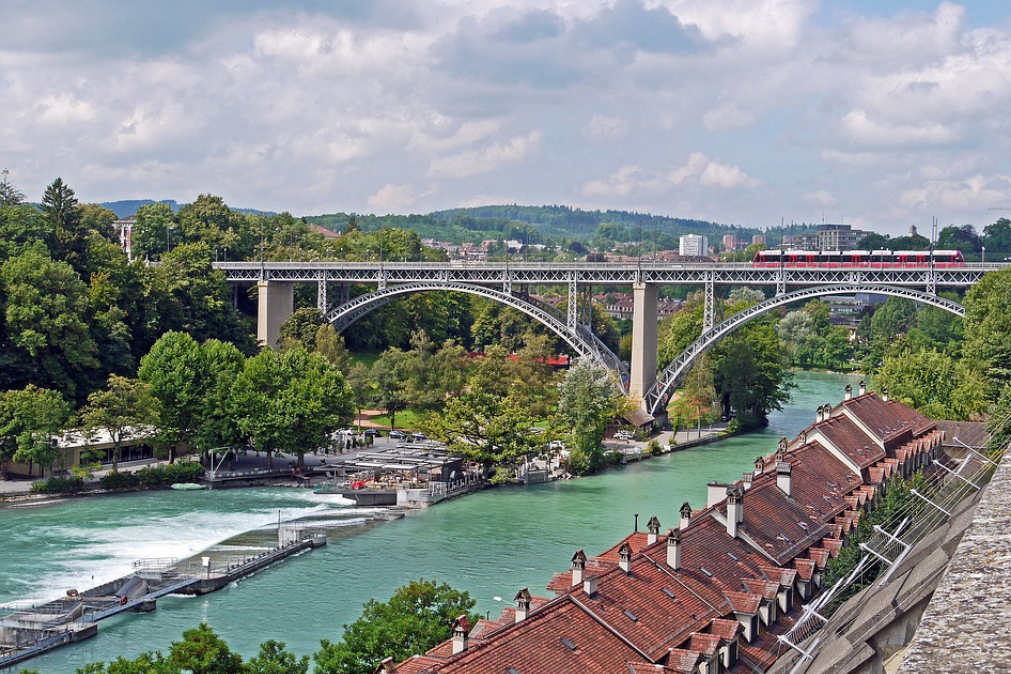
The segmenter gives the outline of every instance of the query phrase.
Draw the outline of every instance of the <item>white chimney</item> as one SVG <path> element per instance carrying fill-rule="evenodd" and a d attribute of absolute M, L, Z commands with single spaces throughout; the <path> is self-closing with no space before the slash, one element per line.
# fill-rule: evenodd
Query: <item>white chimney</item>
<path fill-rule="evenodd" d="M 631 571 L 631 564 L 632 550 L 627 541 L 620 546 L 618 551 L 619 557 L 619 566 L 626 575 L 630 575 Z"/>
<path fill-rule="evenodd" d="M 387 657 L 378 665 L 375 671 L 375 674 L 396 674 L 397 670 L 396 663 L 392 657 Z"/>
<path fill-rule="evenodd" d="M 707 499 L 706 508 L 711 507 L 719 503 L 725 498 L 728 485 L 714 481 L 707 484 Z"/>
<path fill-rule="evenodd" d="M 786 496 L 791 496 L 791 480 L 792 466 L 789 462 L 783 461 L 777 464 L 777 486 Z"/>
<path fill-rule="evenodd" d="M 469 634 L 471 627 L 468 619 L 466 615 L 460 615 L 454 622 L 452 628 L 452 646 L 454 655 L 466 651 L 468 647 Z"/>
<path fill-rule="evenodd" d="M 680 512 L 680 519 L 679 528 L 683 530 L 689 526 L 692 516 L 692 509 L 689 502 L 686 501 L 681 507 Z"/>
<path fill-rule="evenodd" d="M 580 585 L 583 581 L 586 562 L 586 556 L 582 549 L 581 549 L 576 552 L 571 561 L 572 579 L 571 585 Z"/>
<path fill-rule="evenodd" d="M 886 388 L 882 390 L 882 400 L 886 402 L 889 401 L 889 390 Z"/>
<path fill-rule="evenodd" d="M 755 461 L 755 475 L 760 475 L 764 472 L 765 462 L 765 457 L 759 456 Z"/>
<path fill-rule="evenodd" d="M 853 389 L 851 384 L 846 384 L 844 391 L 844 400 L 852 400 L 852 393 Z"/>
<path fill-rule="evenodd" d="M 816 423 L 820 423 L 824 420 L 823 413 L 823 409 L 820 405 L 817 409 L 816 416 Z"/>
<path fill-rule="evenodd" d="M 745 491 L 751 488 L 754 477 L 754 472 L 744 472 L 742 481 Z"/>
<path fill-rule="evenodd" d="M 727 489 L 727 512 L 726 516 L 727 524 L 727 533 L 732 537 L 736 538 L 739 524 L 743 522 L 743 502 L 744 494 L 743 490 L 738 487 L 731 487 Z"/>
<path fill-rule="evenodd" d="M 650 545 L 654 544 L 659 540 L 660 523 L 657 517 L 654 515 L 649 521 L 647 525 L 648 532 L 647 539 L 647 544 Z"/>
<path fill-rule="evenodd" d="M 667 536 L 667 564 L 673 570 L 679 570 L 681 565 L 681 543 L 682 537 L 680 529 L 669 529 Z"/>
<path fill-rule="evenodd" d="M 866 392 L 866 384 L 864 380 L 860 380 L 858 384 L 858 395 L 864 395 Z"/>
<path fill-rule="evenodd" d="M 524 620 L 528 617 L 530 610 L 532 597 L 527 588 L 525 587 L 518 592 L 514 598 L 516 605 L 515 622 L 520 622 Z"/>
<path fill-rule="evenodd" d="M 595 596 L 597 592 L 598 579 L 597 576 L 592 576 L 585 578 L 583 582 L 584 592 L 587 596 L 591 598 Z"/>

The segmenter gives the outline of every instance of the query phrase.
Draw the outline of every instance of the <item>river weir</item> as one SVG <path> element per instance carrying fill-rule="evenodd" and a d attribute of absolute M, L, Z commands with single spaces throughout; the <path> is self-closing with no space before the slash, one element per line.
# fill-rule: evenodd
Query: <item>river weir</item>
<path fill-rule="evenodd" d="M 844 386 L 859 379 L 845 375 L 798 373 L 794 401 L 762 431 L 632 464 L 589 478 L 514 488 L 487 490 L 388 522 L 375 522 L 376 509 L 358 506 L 336 495 L 314 494 L 308 490 L 259 488 L 194 492 L 152 492 L 65 501 L 38 508 L 4 510 L 0 526 L 0 603 L 31 597 L 38 602 L 57 599 L 70 588 L 93 587 L 128 574 L 139 558 L 223 557 L 262 552 L 275 545 L 279 510 L 284 521 L 326 530 L 329 545 L 229 584 L 214 595 L 190 597 L 170 595 L 158 599 L 158 611 L 141 615 L 117 615 L 102 622 L 100 637 L 44 655 L 30 663 L 43 674 L 64 674 L 90 662 L 166 649 L 186 630 L 205 620 L 242 655 L 252 655 L 267 638 L 284 641 L 297 653 L 314 653 L 321 639 L 339 640 L 343 624 L 355 620 L 368 598 L 386 599 L 396 588 L 418 578 L 435 579 L 468 591 L 478 602 L 477 611 L 498 613 L 501 607 L 494 599 L 525 587 L 544 587 L 555 571 L 565 569 L 574 549 L 602 550 L 633 530 L 636 513 L 647 519 L 655 514 L 665 527 L 677 521 L 677 510 L 684 501 L 703 505 L 707 482 L 736 480 L 758 455 L 771 452 L 780 436 L 792 436 L 814 421 L 817 406 L 842 399 Z"/>

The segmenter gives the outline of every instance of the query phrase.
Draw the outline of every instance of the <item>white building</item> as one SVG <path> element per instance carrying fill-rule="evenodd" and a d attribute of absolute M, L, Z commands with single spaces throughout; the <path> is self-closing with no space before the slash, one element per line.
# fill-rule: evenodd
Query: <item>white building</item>
<path fill-rule="evenodd" d="M 707 256 L 709 247 L 707 236 L 689 234 L 680 237 L 679 248 L 679 252 L 681 256 Z"/>

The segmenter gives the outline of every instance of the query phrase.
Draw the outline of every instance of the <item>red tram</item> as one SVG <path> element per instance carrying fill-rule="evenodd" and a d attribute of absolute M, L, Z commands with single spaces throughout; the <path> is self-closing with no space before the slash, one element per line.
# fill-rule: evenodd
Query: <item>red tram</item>
<path fill-rule="evenodd" d="M 870 269 L 924 267 L 948 268 L 965 266 L 965 261 L 961 251 L 955 250 L 916 251 L 866 250 L 834 251 L 812 251 L 771 249 L 757 252 L 752 262 L 753 267 L 826 268 L 866 268 Z"/>

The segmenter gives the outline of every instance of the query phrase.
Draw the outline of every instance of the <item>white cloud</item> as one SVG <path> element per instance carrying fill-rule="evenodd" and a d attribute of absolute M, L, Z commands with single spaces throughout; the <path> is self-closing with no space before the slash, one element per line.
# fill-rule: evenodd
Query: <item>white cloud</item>
<path fill-rule="evenodd" d="M 671 171 L 668 175 L 668 181 L 674 185 L 681 185 L 687 182 L 696 182 L 700 186 L 725 189 L 746 188 L 755 188 L 762 182 L 750 176 L 738 166 L 726 164 L 708 157 L 704 153 L 696 152 L 691 154 L 687 162 L 682 166 Z"/>
<path fill-rule="evenodd" d="M 595 114 L 583 128 L 582 135 L 592 141 L 602 141 L 622 138 L 628 134 L 628 124 L 622 119 L 617 117 Z"/>
<path fill-rule="evenodd" d="M 902 206 L 920 211 L 935 209 L 984 212 L 991 208 L 998 207 L 1011 203 L 1011 176 L 1005 175 L 984 176 L 974 175 L 960 181 L 937 181 L 928 183 L 920 187 L 903 192 L 899 200 Z"/>
<path fill-rule="evenodd" d="M 513 137 L 503 142 L 494 143 L 484 148 L 433 159 L 428 172 L 432 175 L 442 175 L 455 178 L 464 178 L 492 171 L 504 164 L 518 163 L 537 150 L 542 134 L 535 130 L 524 136 Z"/>
<path fill-rule="evenodd" d="M 391 184 L 386 185 L 374 194 L 368 197 L 368 204 L 376 214 L 386 214 L 402 212 L 416 204 L 419 198 L 419 192 L 413 184 Z"/>
<path fill-rule="evenodd" d="M 837 204 L 837 200 L 827 190 L 817 190 L 819 191 L 805 193 L 802 197 L 803 200 L 813 202 L 823 206 L 834 206 Z"/>
<path fill-rule="evenodd" d="M 75 97 L 69 94 L 48 95 L 40 101 L 39 106 L 40 110 L 39 119 L 44 122 L 62 125 L 90 121 L 96 116 L 95 108 L 88 102 Z"/>
<path fill-rule="evenodd" d="M 620 168 L 604 180 L 594 180 L 589 182 L 582 188 L 581 192 L 584 196 L 596 199 L 621 198 L 632 196 L 644 192 L 655 192 L 663 190 L 663 183 L 657 176 L 645 173 L 638 165 L 628 165 Z"/>

